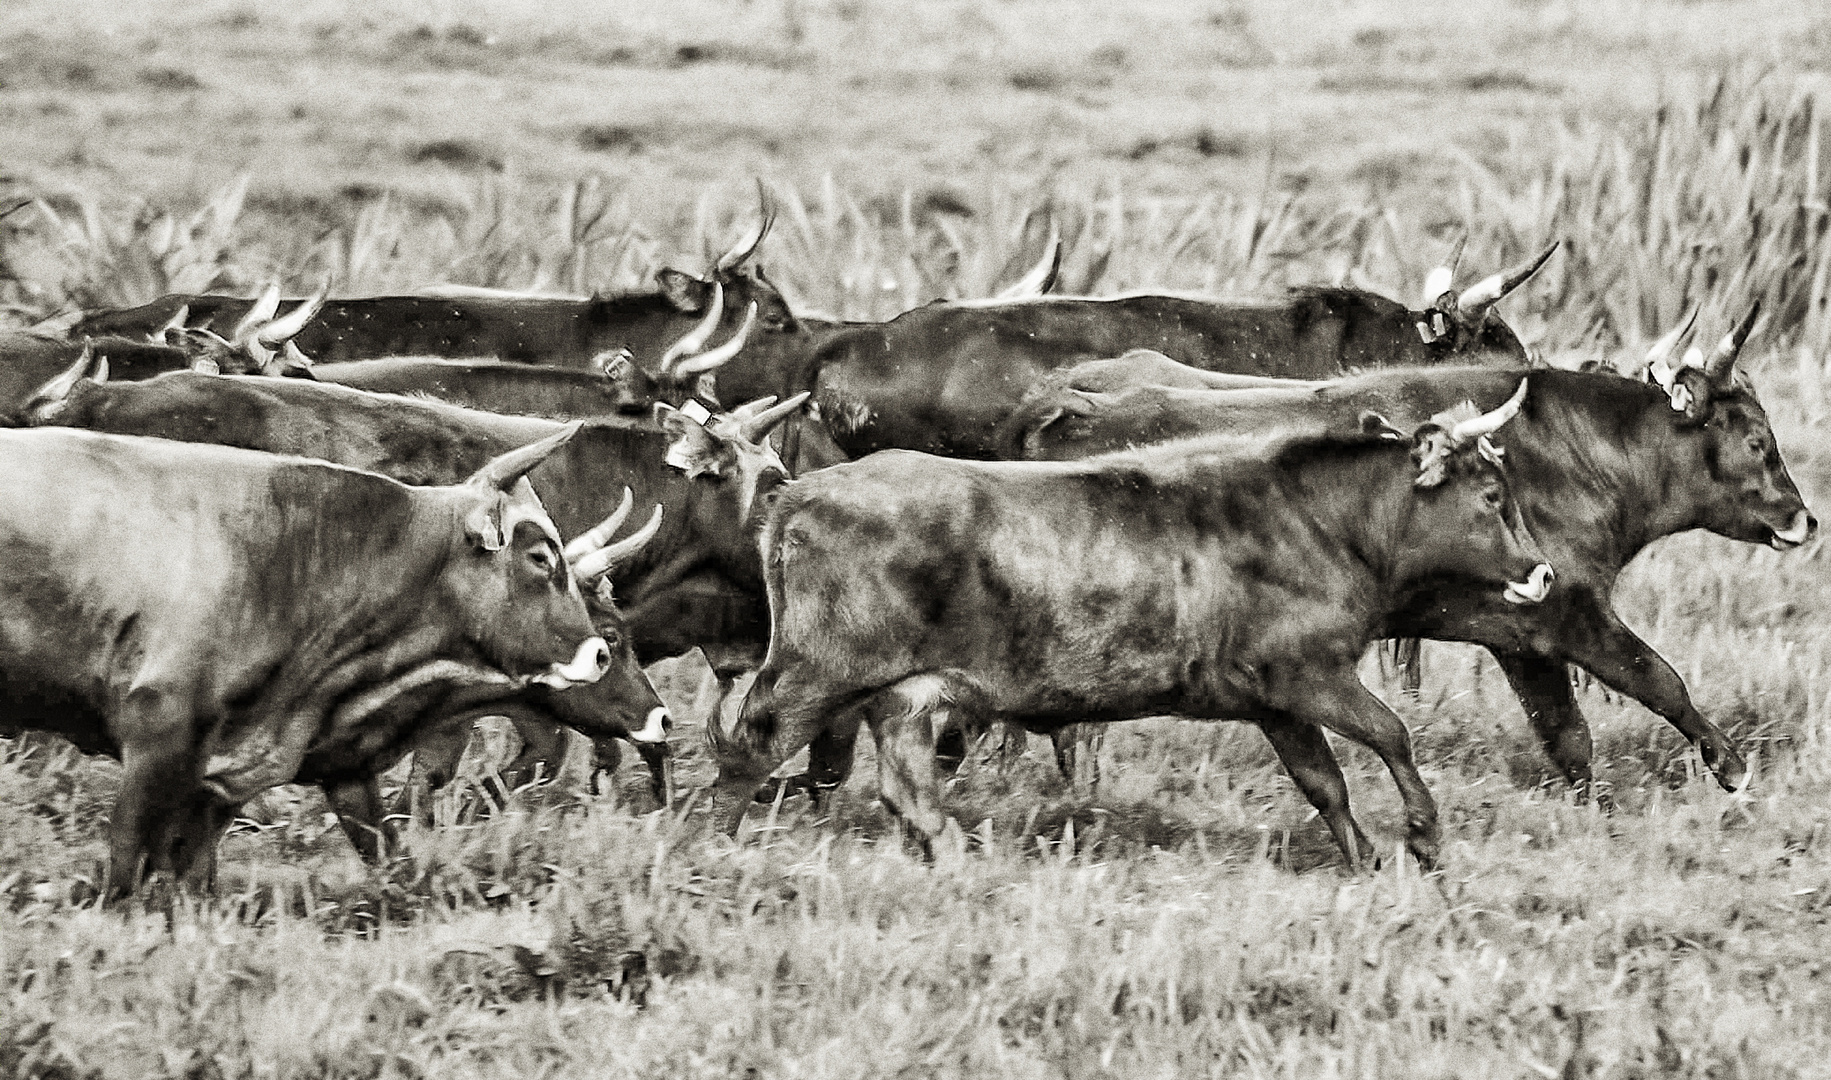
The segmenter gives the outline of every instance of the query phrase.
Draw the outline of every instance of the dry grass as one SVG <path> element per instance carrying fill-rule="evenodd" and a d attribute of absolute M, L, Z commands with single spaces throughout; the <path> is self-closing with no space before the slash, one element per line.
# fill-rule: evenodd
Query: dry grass
<path fill-rule="evenodd" d="M 1101 799 L 1077 800 L 1035 755 L 1004 776 L 974 770 L 952 793 L 972 849 L 931 868 L 904 854 L 873 795 L 870 760 L 824 816 L 792 801 L 737 848 L 648 808 L 627 765 L 616 797 L 576 806 L 524 794 L 490 820 L 414 835 L 412 860 L 381 874 L 363 869 L 306 791 L 228 840 L 220 898 L 165 914 L 100 913 L 87 906 L 116 769 L 0 764 L 0 1073 L 35 1076 L 1098 1076 L 1810 1076 L 1831 1074 L 1823 943 L 1831 886 L 1831 589 L 1822 544 L 1784 556 L 1701 535 L 1661 542 L 1624 577 L 1618 606 L 1686 677 L 1701 709 L 1758 754 L 1750 798 L 1718 792 L 1674 733 L 1635 704 L 1584 692 L 1619 810 L 1607 818 L 1560 795 L 1492 663 L 1466 647 L 1430 646 L 1423 699 L 1404 702 L 1370 661 L 1366 676 L 1410 721 L 1445 823 L 1446 873 L 1423 880 L 1399 861 L 1362 880 L 1343 877 L 1319 824 L 1250 728 L 1142 723 L 1113 734 Z M 1152 285 L 1244 293 L 1299 281 L 1361 281 L 1410 298 L 1459 227 L 1472 231 L 1466 264 L 1484 270 L 1560 238 L 1567 249 L 1504 310 L 1530 341 L 1571 358 L 1641 341 L 1702 301 L 1707 327 L 1759 296 L 1770 315 L 1749 351 L 1780 440 L 1810 503 L 1831 499 L 1831 281 L 1821 109 L 1831 18 L 1798 3 L 1354 3 L 1172 3 L 1130 12 L 1088 2 L 695 1 L 663 6 L 424 3 L 25 3 L 0 23 L 0 189 L 42 202 L 0 221 L 0 299 L 20 322 L 72 305 L 132 303 L 169 289 L 249 289 L 268 277 L 362 293 L 445 280 L 569 289 L 630 287 L 679 252 L 697 259 L 748 222 L 751 175 L 766 177 L 783 212 L 765 261 L 800 303 L 853 317 L 882 316 L 939 295 L 982 295 L 1034 254 L 1050 213 L 1068 238 L 1068 284 L 1097 293 Z M 1401 816 L 1389 779 L 1369 754 L 1343 747 L 1350 784 L 1369 830 L 1396 847 Z M 677 715 L 697 715 L 699 667 L 681 663 L 660 673 Z M 710 777 L 691 729 L 679 736 L 685 782 Z"/>

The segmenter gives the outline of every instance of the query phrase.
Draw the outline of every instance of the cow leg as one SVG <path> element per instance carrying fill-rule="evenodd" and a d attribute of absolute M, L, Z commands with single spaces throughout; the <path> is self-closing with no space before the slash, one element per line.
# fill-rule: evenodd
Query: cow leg
<path fill-rule="evenodd" d="M 360 778 L 324 784 L 326 798 L 338 816 L 339 824 L 362 859 L 372 865 L 380 865 L 392 853 L 399 850 L 399 830 L 392 816 L 387 815 L 380 794 L 378 781 L 374 778 Z"/>
<path fill-rule="evenodd" d="M 874 739 L 877 744 L 880 798 L 906 828 L 913 831 L 925 857 L 933 858 L 932 841 L 945 831 L 947 820 L 939 805 L 941 792 L 936 759 L 935 738 L 937 727 L 946 723 L 945 680 L 937 675 L 920 675 L 905 679 L 873 698 L 866 706 Z"/>
<path fill-rule="evenodd" d="M 599 780 L 600 773 L 613 778 L 622 761 L 622 748 L 619 740 L 593 738 L 593 755 L 589 788 L 592 796 L 598 796 L 604 793 Z M 643 744 L 636 744 L 640 752 Z"/>
<path fill-rule="evenodd" d="M 136 736 L 122 747 L 122 777 L 108 831 L 110 858 L 103 889 L 104 902 L 131 895 L 148 872 L 166 861 L 165 843 L 173 816 L 185 813 L 192 801 L 206 797 L 198 782 L 199 764 L 192 742 L 190 717 L 158 691 L 143 687 L 132 692 L 122 710 L 120 729 Z"/>
<path fill-rule="evenodd" d="M 1528 721 L 1548 756 L 1583 799 L 1593 792 L 1591 732 L 1572 692 L 1567 665 L 1562 661 L 1531 654 L 1495 652 L 1495 658 L 1523 707 Z M 1596 794 L 1597 803 L 1608 809 L 1607 794 Z"/>
<path fill-rule="evenodd" d="M 1440 833 L 1436 806 L 1415 765 L 1409 732 L 1398 717 L 1358 681 L 1351 670 L 1344 674 L 1320 674 L 1308 681 L 1293 684 L 1288 699 L 1279 706 L 1297 722 L 1310 721 L 1369 747 L 1380 756 L 1393 776 L 1407 811 L 1408 847 L 1425 869 L 1435 868 L 1440 848 Z"/>
<path fill-rule="evenodd" d="M 154 861 L 171 879 L 193 895 L 204 895 L 213 889 L 216 877 L 220 840 L 235 818 L 238 808 L 221 802 L 205 792 L 201 792 L 169 818 L 162 856 Z"/>
<path fill-rule="evenodd" d="M 807 679 L 781 676 L 765 668 L 745 698 L 738 723 L 729 734 L 714 718 L 706 729 L 720 770 L 710 792 L 710 815 L 714 827 L 735 837 L 754 794 L 780 765 L 824 733 L 858 725 L 858 710 L 845 706 L 859 696 L 855 690 L 836 696 L 807 685 Z"/>
<path fill-rule="evenodd" d="M 1077 791 L 1084 790 L 1090 795 L 1097 790 L 1100 779 L 1098 756 L 1104 741 L 1103 725 L 1091 724 L 1073 724 L 1058 729 L 1050 734 L 1059 771 Z"/>
<path fill-rule="evenodd" d="M 1338 763 L 1321 729 L 1302 721 L 1268 720 L 1259 725 L 1295 783 L 1323 819 L 1351 869 L 1358 870 L 1373 858 L 1375 849 L 1351 814 L 1347 787 Z"/>
<path fill-rule="evenodd" d="M 522 740 L 522 746 L 516 757 L 501 770 L 503 784 L 509 790 L 500 793 L 506 802 L 508 794 L 534 781 L 538 775 L 549 781 L 558 773 L 568 748 L 567 729 L 553 721 L 505 712 Z"/>
<path fill-rule="evenodd" d="M 448 786 L 456 777 L 458 768 L 474 726 L 468 715 L 462 722 L 443 723 L 422 736 L 415 744 L 409 781 L 401 796 L 405 805 L 397 807 L 397 812 L 405 813 L 415 809 L 421 824 L 430 827 L 434 821 L 432 794 Z"/>
<path fill-rule="evenodd" d="M 1747 781 L 1747 764 L 1722 731 L 1702 716 L 1692 704 L 1683 680 L 1660 655 L 1617 619 L 1612 612 L 1602 612 L 1594 619 L 1584 621 L 1585 636 L 1567 645 L 1564 655 L 1619 692 L 1637 700 L 1672 724 L 1698 750 L 1725 790 L 1735 790 Z"/>

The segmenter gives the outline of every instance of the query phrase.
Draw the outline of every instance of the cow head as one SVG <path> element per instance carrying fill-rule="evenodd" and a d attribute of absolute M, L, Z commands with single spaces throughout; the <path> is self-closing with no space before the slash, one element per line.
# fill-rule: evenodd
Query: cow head
<path fill-rule="evenodd" d="M 1698 510 L 1689 523 L 1734 539 L 1770 545 L 1780 551 L 1796 547 L 1815 535 L 1817 522 L 1806 506 L 1781 457 L 1769 420 L 1748 377 L 1736 367 L 1738 356 L 1757 319 L 1759 303 L 1707 354 L 1696 345 L 1675 361 L 1679 342 L 1695 322 L 1696 309 L 1675 329 L 1654 343 L 1643 364 L 1628 366 L 1621 371 L 1657 387 L 1664 393 L 1674 437 L 1667 443 L 1691 460 L 1684 491 Z"/>
<path fill-rule="evenodd" d="M 603 677 L 590 686 L 579 686 L 552 695 L 545 705 L 554 716 L 605 746 L 613 746 L 617 737 L 664 747 L 672 724 L 668 711 L 640 667 L 622 614 L 616 607 L 610 581 L 611 573 L 657 535 L 663 512 L 658 505 L 646 523 L 634 533 L 613 542 L 611 538 L 628 518 L 633 504 L 633 494 L 626 488 L 620 505 L 604 522 L 566 544 L 563 553 L 572 577 L 583 594 L 593 624 L 607 651 L 609 665 Z"/>
<path fill-rule="evenodd" d="M 806 391 L 777 405 L 774 398 L 758 399 L 726 414 L 714 416 L 694 401 L 678 409 L 661 402 L 654 406 L 656 421 L 671 440 L 664 459 L 692 479 L 704 477 L 734 486 L 740 521 L 749 521 L 759 497 L 789 477 L 787 469 L 776 450 L 767 441 L 772 430 L 805 403 L 810 395 Z"/>
<path fill-rule="evenodd" d="M 719 407 L 715 372 L 742 352 L 759 320 L 759 303 L 750 301 L 745 314 L 725 342 L 713 348 L 706 348 L 726 315 L 726 290 L 721 282 L 713 281 L 700 321 L 663 351 L 653 370 L 642 367 L 628 347 L 605 351 L 592 358 L 590 366 L 606 378 L 618 413 L 638 413 L 647 410 L 656 400 L 676 404 L 697 398 L 710 407 Z"/>
<path fill-rule="evenodd" d="M 191 370 L 212 374 L 261 374 L 273 376 L 310 377 L 311 360 L 291 341 L 321 310 L 328 294 L 328 283 L 284 316 L 278 314 L 280 290 L 277 282 L 266 289 L 226 339 L 208 329 L 184 326 L 190 310 L 184 305 L 151 336 L 156 343 L 176 345 L 187 353 Z"/>
<path fill-rule="evenodd" d="M 495 458 L 456 489 L 460 502 L 460 544 L 445 582 L 449 600 L 461 612 L 466 636 L 490 664 L 513 676 L 558 690 L 599 680 L 610 664 L 609 650 L 590 622 L 580 590 L 566 562 L 556 527 L 524 477 L 579 431 L 576 421 L 553 435 Z"/>
<path fill-rule="evenodd" d="M 1529 386 L 1523 378 L 1513 397 L 1486 415 L 1467 402 L 1432 418 L 1413 432 L 1411 458 L 1418 471 L 1413 481 L 1413 509 L 1406 522 L 1394 580 L 1413 581 L 1445 576 L 1494 584 L 1510 604 L 1538 604 L 1548 595 L 1554 575 L 1514 502 L 1503 467 L 1503 453 L 1488 437 L 1519 413 Z"/>
<path fill-rule="evenodd" d="M 1458 240 L 1448 260 L 1426 276 L 1422 310 L 1411 314 L 1414 327 L 1435 361 L 1523 363 L 1528 359 L 1527 351 L 1509 326 L 1495 314 L 1495 304 L 1532 276 L 1559 247 L 1556 241 L 1537 256 L 1484 279 L 1458 293 L 1452 286 L 1464 240 Z"/>

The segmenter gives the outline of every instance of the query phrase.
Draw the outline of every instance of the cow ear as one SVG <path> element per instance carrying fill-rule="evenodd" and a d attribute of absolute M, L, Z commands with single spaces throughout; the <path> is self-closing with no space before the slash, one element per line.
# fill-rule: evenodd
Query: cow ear
<path fill-rule="evenodd" d="M 466 516 L 465 523 L 467 538 L 474 548 L 487 552 L 499 551 L 507 544 L 501 525 L 502 498 L 498 497 L 486 497 L 485 503 L 475 508 Z"/>
<path fill-rule="evenodd" d="M 1418 472 L 1413 485 L 1421 489 L 1430 489 L 1441 485 L 1447 477 L 1447 466 L 1453 450 L 1449 433 L 1438 424 L 1428 422 L 1414 432 L 1411 458 Z"/>
<path fill-rule="evenodd" d="M 1405 436 L 1382 415 L 1372 410 L 1366 410 L 1359 414 L 1358 421 L 1360 432 L 1364 435 L 1392 441 L 1404 440 Z"/>
<path fill-rule="evenodd" d="M 665 267 L 656 274 L 656 281 L 662 296 L 678 311 L 688 314 L 698 314 L 704 310 L 708 299 L 709 284 L 683 271 L 670 267 Z"/>
<path fill-rule="evenodd" d="M 1667 390 L 1670 404 L 1674 411 L 1682 414 L 1684 427 L 1703 423 L 1709 416 L 1712 394 L 1712 383 L 1708 374 L 1700 368 L 1687 367 L 1677 372 L 1671 385 Z"/>
<path fill-rule="evenodd" d="M 684 472 L 689 479 L 708 474 L 718 476 L 724 475 L 727 456 L 719 441 L 698 422 L 686 414 L 662 402 L 655 405 L 655 419 L 670 440 L 664 455 L 665 463 Z"/>

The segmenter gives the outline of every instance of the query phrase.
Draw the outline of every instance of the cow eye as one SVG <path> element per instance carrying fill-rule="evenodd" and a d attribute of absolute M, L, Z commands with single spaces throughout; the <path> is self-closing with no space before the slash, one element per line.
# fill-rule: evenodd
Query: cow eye
<path fill-rule="evenodd" d="M 615 630 L 609 631 L 601 631 L 599 635 L 609 649 L 613 652 L 619 648 L 621 644 L 621 639 L 619 634 Z"/>
<path fill-rule="evenodd" d="M 1503 496 L 1499 490 L 1491 488 L 1484 492 L 1484 498 L 1487 505 L 1491 508 L 1497 509 L 1501 507 L 1503 503 Z"/>
<path fill-rule="evenodd" d="M 538 569 L 545 573 L 550 573 L 554 565 L 554 558 L 546 546 L 540 546 L 530 550 L 529 558 Z"/>

